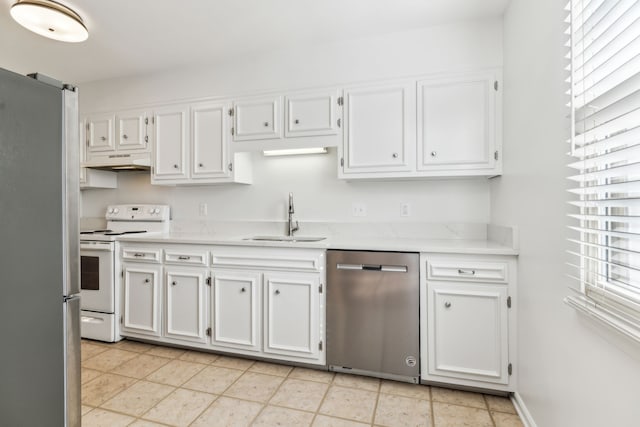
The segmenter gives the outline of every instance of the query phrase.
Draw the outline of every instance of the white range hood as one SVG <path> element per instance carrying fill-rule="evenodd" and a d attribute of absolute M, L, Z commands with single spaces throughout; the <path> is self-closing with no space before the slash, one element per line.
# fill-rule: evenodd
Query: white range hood
<path fill-rule="evenodd" d="M 119 153 L 102 156 L 95 156 L 90 160 L 82 163 L 80 166 L 95 169 L 117 171 L 149 171 L 151 166 L 150 153 L 136 153 L 128 154 Z"/>

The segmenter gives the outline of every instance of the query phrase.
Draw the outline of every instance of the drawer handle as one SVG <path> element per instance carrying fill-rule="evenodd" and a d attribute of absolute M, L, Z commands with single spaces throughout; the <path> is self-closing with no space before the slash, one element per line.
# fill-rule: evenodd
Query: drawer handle
<path fill-rule="evenodd" d="M 190 258 L 190 256 L 178 256 L 178 259 L 181 260 L 189 260 Z"/>
<path fill-rule="evenodd" d="M 106 137 L 102 136 L 100 137 L 101 141 L 106 141 Z"/>
<path fill-rule="evenodd" d="M 135 252 L 134 257 L 143 257 L 146 255 L 142 253 L 136 253 Z"/>
<path fill-rule="evenodd" d="M 246 292 L 246 290 L 244 286 L 242 289 L 241 287 L 241 291 L 242 293 Z"/>
<path fill-rule="evenodd" d="M 149 277 L 148 279 L 147 277 L 144 281 L 144 283 L 149 283 L 150 281 Z"/>
<path fill-rule="evenodd" d="M 475 275 L 475 270 L 468 270 L 458 269 L 458 274 L 465 275 Z"/>
<path fill-rule="evenodd" d="M 444 303 L 445 308 L 449 308 L 451 307 L 451 303 L 448 301 Z"/>

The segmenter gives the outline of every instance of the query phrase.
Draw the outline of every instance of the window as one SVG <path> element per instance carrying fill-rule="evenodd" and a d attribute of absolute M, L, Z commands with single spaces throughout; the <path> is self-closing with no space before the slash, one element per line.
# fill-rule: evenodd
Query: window
<path fill-rule="evenodd" d="M 564 299 L 568 304 L 602 321 L 635 340 L 640 341 L 640 0 L 573 0 L 568 4 L 569 17 L 571 88 L 570 86 L 572 127 L 570 146 L 572 177 L 572 219 L 570 245 L 572 276 L 576 281 L 575 294 Z"/>

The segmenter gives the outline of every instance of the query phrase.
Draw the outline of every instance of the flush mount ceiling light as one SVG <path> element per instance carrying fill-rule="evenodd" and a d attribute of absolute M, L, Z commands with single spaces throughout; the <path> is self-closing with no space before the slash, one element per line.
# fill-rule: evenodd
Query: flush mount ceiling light
<path fill-rule="evenodd" d="M 56 40 L 66 42 L 82 42 L 88 38 L 88 31 L 84 25 L 81 17 L 73 10 L 59 3 L 49 0 L 20 0 L 11 7 L 10 13 L 14 20 L 27 29 L 42 36 Z"/>

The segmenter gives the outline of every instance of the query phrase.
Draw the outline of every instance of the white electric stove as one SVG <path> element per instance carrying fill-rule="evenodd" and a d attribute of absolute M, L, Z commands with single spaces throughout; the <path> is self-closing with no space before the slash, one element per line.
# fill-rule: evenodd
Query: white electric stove
<path fill-rule="evenodd" d="M 81 273 L 81 336 L 86 338 L 108 342 L 115 342 L 121 339 L 119 332 L 120 292 L 118 286 L 119 248 L 118 240 L 124 236 L 137 235 L 159 234 L 168 232 L 170 224 L 170 207 L 165 205 L 136 204 L 138 205 L 111 205 L 107 207 L 105 216 L 107 224 L 105 229 L 82 231 L 80 237 Z"/>

